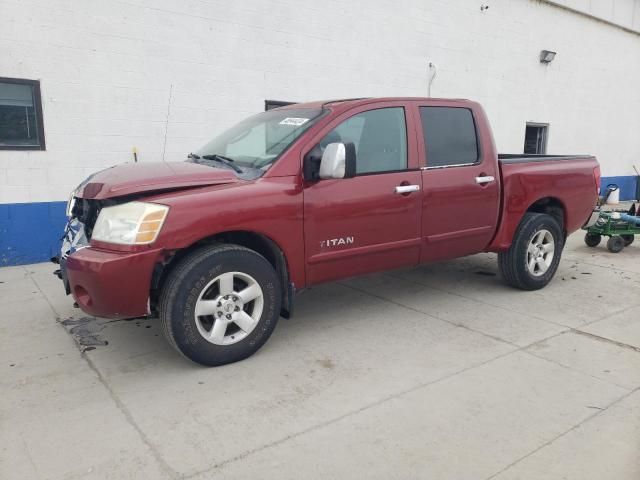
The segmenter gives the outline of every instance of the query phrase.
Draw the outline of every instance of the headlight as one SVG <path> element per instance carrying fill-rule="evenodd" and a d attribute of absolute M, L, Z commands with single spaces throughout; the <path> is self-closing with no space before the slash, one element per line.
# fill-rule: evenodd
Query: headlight
<path fill-rule="evenodd" d="M 158 204 L 139 202 L 129 202 L 120 205 L 102 208 L 93 230 L 92 239 L 105 242 L 129 245 L 138 245 L 149 244 L 155 241 L 161 229 L 170 207 Z"/>

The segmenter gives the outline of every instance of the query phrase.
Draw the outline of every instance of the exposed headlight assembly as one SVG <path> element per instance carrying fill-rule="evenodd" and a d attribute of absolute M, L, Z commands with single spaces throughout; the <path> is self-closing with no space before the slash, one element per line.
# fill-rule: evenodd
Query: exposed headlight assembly
<path fill-rule="evenodd" d="M 127 245 L 141 245 L 153 243 L 157 238 L 169 210 L 167 206 L 152 203 L 138 202 L 134 201 L 114 206 L 102 208 L 93 229 L 92 239 L 104 242 Z"/>
<path fill-rule="evenodd" d="M 73 210 L 76 200 L 75 195 L 77 190 L 75 190 L 71 192 L 66 208 L 66 217 L 71 218 Z"/>

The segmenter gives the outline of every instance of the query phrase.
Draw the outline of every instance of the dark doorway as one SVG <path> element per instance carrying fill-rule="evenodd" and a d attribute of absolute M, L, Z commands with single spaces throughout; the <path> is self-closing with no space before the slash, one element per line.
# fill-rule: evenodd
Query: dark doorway
<path fill-rule="evenodd" d="M 524 150 L 524 154 L 546 154 L 547 145 L 548 129 L 549 125 L 540 123 L 527 123 L 525 133 Z"/>

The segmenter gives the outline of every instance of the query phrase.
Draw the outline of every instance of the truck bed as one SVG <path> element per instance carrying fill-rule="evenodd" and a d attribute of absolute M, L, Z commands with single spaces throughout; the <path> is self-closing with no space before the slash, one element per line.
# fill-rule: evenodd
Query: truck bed
<path fill-rule="evenodd" d="M 498 159 L 502 192 L 502 215 L 498 230 L 489 250 L 500 251 L 509 247 L 515 231 L 522 217 L 527 210 L 536 212 L 536 208 L 552 206 L 560 211 L 564 219 L 563 228 L 567 234 L 577 230 L 587 221 L 596 203 L 599 178 L 599 168 L 596 158 L 591 155 L 543 155 L 521 154 L 499 154 Z M 530 205 L 531 199 L 537 199 L 538 205 Z"/>

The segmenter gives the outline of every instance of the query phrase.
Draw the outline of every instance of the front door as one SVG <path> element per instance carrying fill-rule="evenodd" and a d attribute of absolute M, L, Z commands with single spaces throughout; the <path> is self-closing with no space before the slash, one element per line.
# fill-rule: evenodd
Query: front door
<path fill-rule="evenodd" d="M 486 248 L 495 234 L 500 208 L 499 174 L 492 140 L 488 132 L 480 131 L 477 126 L 486 124 L 474 120 L 475 113 L 472 109 L 432 102 L 418 105 L 417 119 L 421 124 L 417 130 L 423 134 L 418 138 L 424 166 L 422 176 L 424 192 L 423 198 L 422 225 L 423 244 L 421 262 L 450 259 L 480 252 Z M 477 115 L 483 115 L 481 120 L 486 121 L 483 113 L 479 111 Z"/>
<path fill-rule="evenodd" d="M 318 145 L 322 148 L 333 142 L 353 142 L 356 148 L 356 177 L 348 179 L 335 179 L 305 182 L 304 195 L 304 223 L 307 281 L 309 285 L 356 275 L 417 264 L 419 260 L 421 238 L 420 223 L 422 200 L 421 174 L 418 165 L 415 137 L 407 127 L 407 115 L 403 104 L 398 102 L 387 102 L 358 108 L 342 115 L 329 125 L 319 140 L 308 146 L 308 150 Z"/>

